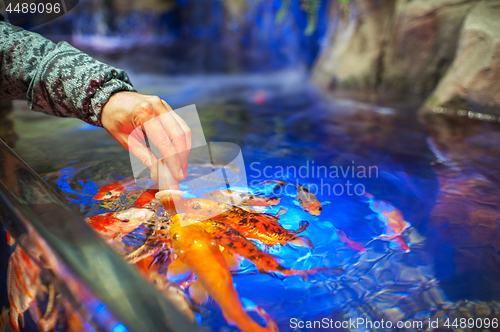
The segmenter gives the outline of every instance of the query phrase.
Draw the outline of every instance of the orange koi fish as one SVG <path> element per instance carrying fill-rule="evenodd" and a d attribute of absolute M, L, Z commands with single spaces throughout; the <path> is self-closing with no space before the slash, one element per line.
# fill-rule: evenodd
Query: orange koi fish
<path fill-rule="evenodd" d="M 316 216 L 320 215 L 322 208 L 321 204 L 313 193 L 309 189 L 302 185 L 298 183 L 292 181 L 276 180 L 268 180 L 270 181 L 265 181 L 260 184 L 277 184 L 277 187 L 273 190 L 275 191 L 287 184 L 290 183 L 296 186 L 296 192 L 297 190 L 296 199 L 303 210 L 307 212 L 312 215 Z"/>
<path fill-rule="evenodd" d="M 314 248 L 308 237 L 296 236 L 305 230 L 309 224 L 307 221 L 301 221 L 299 229 L 295 231 L 284 229 L 278 221 L 278 219 L 282 212 L 275 216 L 265 213 L 259 213 L 255 211 L 248 211 L 238 207 L 233 207 L 232 209 L 216 216 L 211 218 L 212 220 L 219 221 L 230 226 L 239 232 L 246 238 L 256 239 L 269 246 L 278 244 L 285 245 L 289 243 L 297 246 Z"/>
<path fill-rule="evenodd" d="M 197 224 L 193 224 L 182 227 L 179 222 L 175 222 L 170 228 L 171 238 L 173 249 L 179 260 L 187 264 L 197 277 L 201 284 L 222 309 L 224 316 L 229 323 L 235 323 L 243 332 L 273 332 L 277 331 L 277 327 L 274 321 L 269 317 L 268 318 L 266 327 L 262 327 L 251 318 L 244 309 L 237 293 L 233 285 L 233 279 L 218 245 L 204 229 Z"/>
<path fill-rule="evenodd" d="M 368 198 L 368 202 L 372 211 L 377 213 L 379 220 L 383 222 L 385 226 L 384 233 L 377 238 L 389 241 L 393 241 L 405 251 L 409 251 L 409 245 L 400 237 L 404 230 L 405 230 L 411 226 L 408 222 L 405 221 L 402 212 L 391 204 L 387 202 L 379 200 L 375 200 L 374 196 L 366 192 L 364 197 Z"/>
<path fill-rule="evenodd" d="M 267 273 L 278 272 L 285 276 L 294 275 L 301 275 L 305 281 L 307 279 L 307 275 L 313 274 L 325 270 L 325 268 L 317 268 L 306 270 L 298 270 L 285 268 L 277 262 L 277 258 L 260 250 L 252 241 L 248 240 L 236 230 L 224 223 L 212 220 L 200 221 L 199 225 L 211 235 L 214 240 L 226 250 L 233 254 L 241 255 L 256 265 L 259 272 Z"/>
<path fill-rule="evenodd" d="M 106 213 L 87 218 L 86 221 L 99 233 L 103 236 L 110 239 L 120 238 L 129 233 L 153 217 L 154 213 L 153 211 L 147 209 L 131 208 L 123 211 Z"/>
<path fill-rule="evenodd" d="M 281 199 L 275 196 L 270 197 L 266 197 L 258 195 L 253 195 L 248 193 L 244 193 L 227 190 L 219 190 L 204 194 L 204 197 L 210 198 L 223 203 L 236 205 L 243 206 L 274 206 L 279 204 Z"/>
<path fill-rule="evenodd" d="M 345 232 L 343 230 L 337 229 L 337 236 L 338 234 L 340 240 L 350 248 L 359 252 L 363 253 L 367 251 L 364 245 L 349 238 Z"/>
<path fill-rule="evenodd" d="M 131 178 L 126 178 L 119 181 L 115 182 L 111 184 L 105 185 L 100 188 L 97 194 L 94 195 L 94 199 L 97 200 L 108 200 L 114 197 L 120 196 L 125 190 L 126 186 L 131 184 L 135 182 L 135 179 Z"/>

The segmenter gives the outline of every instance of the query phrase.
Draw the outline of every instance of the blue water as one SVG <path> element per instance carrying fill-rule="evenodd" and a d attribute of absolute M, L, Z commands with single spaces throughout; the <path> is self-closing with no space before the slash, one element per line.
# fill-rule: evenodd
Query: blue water
<path fill-rule="evenodd" d="M 299 269 L 318 267 L 343 267 L 346 273 L 340 275 L 316 274 L 306 282 L 296 275 L 281 279 L 257 273 L 247 261 L 245 273 L 235 275 L 234 280 L 241 299 L 261 305 L 277 322 L 281 331 L 293 331 L 293 322 L 331 319 L 333 323 L 362 318 L 374 321 L 427 321 L 441 316 L 443 324 L 448 317 L 465 317 L 467 311 L 474 317 L 494 317 L 499 294 L 496 245 L 498 230 L 497 204 L 492 195 L 499 190 L 492 172 L 484 176 L 476 165 L 481 158 L 475 155 L 472 163 L 448 146 L 447 160 L 440 153 L 439 134 L 426 135 L 423 125 L 417 122 L 415 108 L 367 105 L 350 101 L 333 100 L 308 85 L 300 70 L 276 72 L 272 75 L 181 77 L 171 79 L 144 75 L 132 76 L 133 81 L 146 93 L 153 91 L 176 107 L 196 103 L 206 140 L 210 142 L 231 142 L 241 147 L 248 181 L 254 188 L 263 180 L 286 178 L 308 186 L 323 204 L 321 216 L 312 216 L 297 205 L 293 189 L 284 197 L 279 206 L 267 210 L 276 214 L 281 206 L 289 209 L 279 220 L 286 229 L 297 229 L 301 220 L 307 220 L 310 225 L 302 235 L 309 237 L 315 248 L 311 250 L 288 245 L 272 247 L 269 252 L 281 258 L 284 266 Z M 85 217 L 121 208 L 131 203 L 124 200 L 112 206 L 93 201 L 92 197 L 101 186 L 132 175 L 127 154 L 102 129 L 80 131 L 77 126 L 59 130 L 52 139 L 65 136 L 64 146 L 87 146 L 96 152 L 91 156 L 86 149 L 68 155 L 50 154 L 51 165 L 17 150 L 35 169 L 43 168 L 47 179 Z M 401 235 L 410 246 L 410 252 L 405 252 L 391 242 L 373 239 L 384 232 L 384 224 L 361 193 L 361 189 L 400 210 L 411 227 Z M 210 330 L 237 330 L 227 325 L 216 302 L 201 307 L 202 326 Z M 338 238 L 336 229 L 341 229 L 353 240 L 366 245 L 367 251 L 362 253 L 350 248 Z M 131 246 L 141 245 L 145 228 L 138 228 L 125 242 Z M 18 146 L 36 147 L 39 142 L 21 134 Z M 192 157 L 189 170 L 192 177 L 205 165 Z M 183 188 L 199 198 L 204 190 L 189 188 L 187 181 Z M 362 331 L 370 329 L 362 326 L 351 330 Z M 56 124 L 60 119 L 46 118 L 51 123 Z M 296 328 L 298 332 L 320 330 Z M 239 175 L 229 170 L 229 176 L 234 178 Z M 337 330 L 329 326 L 325 330 Z"/>

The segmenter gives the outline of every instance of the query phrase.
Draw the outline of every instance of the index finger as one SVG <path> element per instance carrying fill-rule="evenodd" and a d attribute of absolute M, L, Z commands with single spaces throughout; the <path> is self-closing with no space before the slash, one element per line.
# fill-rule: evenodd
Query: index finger
<path fill-rule="evenodd" d="M 180 160 L 179 155 L 173 143 L 170 139 L 167 133 L 157 117 L 156 117 L 144 123 L 143 126 L 147 135 L 149 140 L 156 146 L 164 158 L 167 163 L 169 169 L 172 174 L 176 179 L 180 180 L 184 178 L 184 173 L 182 169 L 182 165 Z"/>

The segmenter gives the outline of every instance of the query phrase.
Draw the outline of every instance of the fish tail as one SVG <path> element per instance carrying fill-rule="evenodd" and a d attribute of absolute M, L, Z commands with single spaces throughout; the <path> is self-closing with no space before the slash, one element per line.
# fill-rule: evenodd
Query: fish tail
<path fill-rule="evenodd" d="M 20 330 L 18 322 L 18 314 L 16 310 L 11 307 L 9 313 L 9 322 L 11 326 L 16 332 L 20 332 Z"/>
<path fill-rule="evenodd" d="M 299 225 L 299 226 L 298 230 L 294 232 L 294 235 L 296 235 L 306 230 L 309 225 L 309 222 L 304 220 L 302 220 Z"/>
<path fill-rule="evenodd" d="M 410 250 L 410 248 L 406 242 L 399 236 L 393 239 L 393 241 L 399 245 L 405 252 L 409 252 Z"/>
<path fill-rule="evenodd" d="M 397 245 L 406 252 L 410 252 L 410 248 L 404 239 L 399 235 L 394 235 L 396 236 L 380 236 L 377 238 L 382 240 L 389 241 L 390 241 Z"/>
<path fill-rule="evenodd" d="M 297 275 L 297 274 L 301 275 L 304 281 L 308 281 L 308 276 L 319 273 L 322 273 L 327 275 L 330 276 L 341 274 L 345 272 L 345 270 L 341 268 L 331 267 L 320 267 L 318 268 L 313 268 L 306 270 L 295 270 L 291 269 L 284 271 L 282 271 L 283 275 Z"/>
<path fill-rule="evenodd" d="M 308 274 L 318 273 L 322 273 L 328 275 L 328 276 L 332 276 L 342 274 L 346 271 L 342 268 L 334 267 L 318 267 L 320 268 L 315 268 L 308 270 L 307 269 Z"/>

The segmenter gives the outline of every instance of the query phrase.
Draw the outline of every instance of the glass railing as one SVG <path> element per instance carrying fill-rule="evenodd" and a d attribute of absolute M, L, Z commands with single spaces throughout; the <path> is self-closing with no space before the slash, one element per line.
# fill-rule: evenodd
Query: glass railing
<path fill-rule="evenodd" d="M 38 320 L 45 323 L 51 318 L 55 300 L 65 313 L 69 330 L 122 332 L 129 331 L 143 332 L 162 331 L 199 331 L 198 326 L 185 318 L 173 304 L 150 284 L 131 266 L 112 250 L 64 200 L 14 153 L 4 142 L 0 140 L 0 220 L 19 247 L 30 259 L 29 269 L 17 276 L 19 280 L 9 281 L 24 284 L 23 277 L 38 273 L 48 295 Z M 33 298 L 29 287 L 21 287 L 22 291 L 14 296 Z M 17 308 L 21 312 L 27 308 Z"/>

